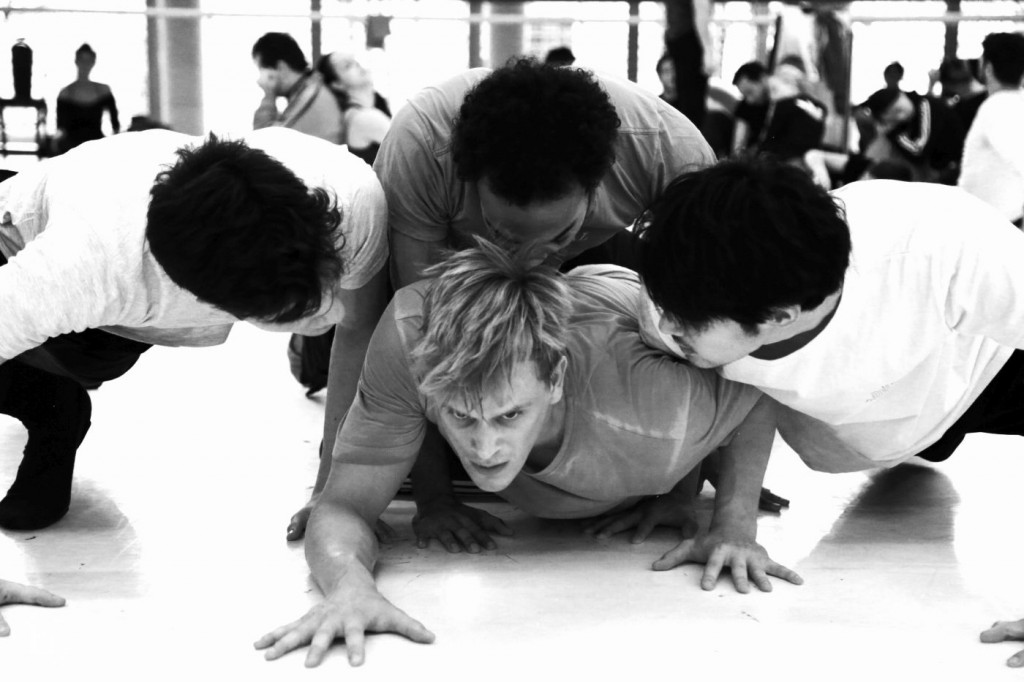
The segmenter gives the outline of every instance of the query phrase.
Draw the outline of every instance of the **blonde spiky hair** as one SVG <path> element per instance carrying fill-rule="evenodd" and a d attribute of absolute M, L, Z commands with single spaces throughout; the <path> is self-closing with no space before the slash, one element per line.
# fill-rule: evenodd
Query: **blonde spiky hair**
<path fill-rule="evenodd" d="M 560 359 L 565 355 L 568 321 L 573 306 L 570 290 L 561 275 L 551 266 L 537 265 L 528 248 L 512 255 L 492 243 L 478 237 L 476 247 L 454 253 L 443 262 L 429 269 L 425 274 L 436 278 L 428 287 L 423 308 L 422 338 L 412 351 L 422 393 L 443 403 L 462 397 L 469 404 L 479 405 L 486 389 L 499 381 L 510 382 L 514 366 L 521 361 L 534 361 L 539 379 L 551 384 Z"/>

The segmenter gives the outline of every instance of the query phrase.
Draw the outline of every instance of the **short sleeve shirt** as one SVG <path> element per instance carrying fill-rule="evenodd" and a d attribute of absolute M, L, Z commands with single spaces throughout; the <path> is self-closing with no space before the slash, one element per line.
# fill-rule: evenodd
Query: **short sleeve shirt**
<path fill-rule="evenodd" d="M 389 207 L 389 229 L 417 240 L 432 242 L 445 241 L 456 247 L 471 245 L 469 235 L 485 235 L 476 185 L 459 180 L 451 151 L 451 137 L 455 119 L 466 93 L 490 73 L 488 69 L 472 69 L 417 94 L 397 113 L 373 165 L 385 189 Z M 618 231 L 628 228 L 669 182 L 683 172 L 714 163 L 715 156 L 695 126 L 687 118 L 653 94 L 629 82 L 602 75 L 598 80 L 607 93 L 622 123 L 615 146 L 615 162 L 597 188 L 578 240 L 562 253 L 566 259 L 605 241 Z"/>
<path fill-rule="evenodd" d="M 636 314 L 640 287 L 635 273 L 611 266 L 592 266 L 574 271 L 568 278 L 574 292 L 574 312 L 570 322 L 569 361 L 564 394 L 566 413 L 565 438 L 553 461 L 541 471 L 522 471 L 501 495 L 532 514 L 553 518 L 591 515 L 611 508 L 630 498 L 667 492 L 706 455 L 729 439 L 761 395 L 753 388 L 724 380 L 712 371 L 693 368 L 645 345 L 640 337 Z M 335 460 L 368 465 L 407 461 L 416 457 L 427 421 L 437 423 L 439 406 L 418 391 L 418 379 L 409 358 L 421 334 L 423 296 L 429 282 L 422 281 L 399 291 L 381 321 L 371 343 L 355 402 L 339 434 Z"/>

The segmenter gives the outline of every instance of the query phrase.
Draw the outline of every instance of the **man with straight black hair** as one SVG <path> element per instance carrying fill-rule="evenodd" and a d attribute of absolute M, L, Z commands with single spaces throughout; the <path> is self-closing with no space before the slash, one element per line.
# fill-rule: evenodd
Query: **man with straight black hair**
<path fill-rule="evenodd" d="M 642 219 L 640 270 L 650 301 L 643 305 L 647 338 L 699 367 L 716 368 L 724 378 L 755 386 L 780 403 L 778 431 L 811 468 L 834 472 L 892 467 L 916 455 L 935 462 L 948 458 L 969 432 L 1024 434 L 1024 235 L 989 205 L 958 189 L 935 184 L 874 181 L 852 183 L 829 195 L 800 170 L 760 160 L 730 161 L 677 179 Z M 981 635 L 984 642 L 1024 638 L 1024 621 L 998 624 Z M 1024 650 L 1009 659 L 1010 666 L 1024 666 Z"/>
<path fill-rule="evenodd" d="M 151 345 L 208 346 L 224 343 L 234 323 L 243 320 L 271 330 L 317 335 L 337 324 L 335 347 L 345 349 L 335 360 L 338 400 L 351 400 L 367 343 L 384 304 L 386 248 L 384 193 L 370 167 L 341 148 L 286 129 L 251 132 L 242 140 L 192 138 L 166 130 L 132 133 L 89 143 L 0 183 L 0 412 L 21 420 L 29 434 L 18 476 L 0 504 L 0 527 L 17 530 L 38 529 L 60 520 L 69 510 L 75 454 L 90 425 L 91 403 L 86 389 L 123 375 Z M 0 604 L 19 591 L 0 585 Z"/>

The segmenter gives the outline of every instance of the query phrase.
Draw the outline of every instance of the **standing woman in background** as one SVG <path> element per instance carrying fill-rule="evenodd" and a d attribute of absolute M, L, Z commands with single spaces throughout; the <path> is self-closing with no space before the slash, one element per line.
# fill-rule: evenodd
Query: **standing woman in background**
<path fill-rule="evenodd" d="M 115 99 L 108 85 L 92 81 L 89 76 L 96 63 L 96 53 L 87 43 L 79 47 L 75 54 L 75 63 L 78 70 L 78 76 L 76 80 L 61 90 L 57 99 L 57 136 L 55 142 L 55 153 L 61 154 L 87 141 L 103 138 L 101 123 L 104 110 L 109 112 L 111 128 L 115 134 L 121 130 Z"/>

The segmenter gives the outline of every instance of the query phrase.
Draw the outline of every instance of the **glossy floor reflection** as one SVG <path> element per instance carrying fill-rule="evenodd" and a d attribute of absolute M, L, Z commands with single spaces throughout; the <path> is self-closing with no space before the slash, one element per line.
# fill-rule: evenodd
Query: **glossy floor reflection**
<path fill-rule="evenodd" d="M 766 679 L 1024 679 L 1024 672 L 1003 668 L 1014 644 L 980 645 L 977 634 L 993 620 L 1024 616 L 1017 492 L 1024 477 L 1024 443 L 1012 437 L 972 436 L 949 463 L 841 476 L 812 473 L 780 444 L 766 484 L 794 501 L 789 511 L 761 518 L 760 538 L 776 559 L 797 569 L 807 581 L 801 588 L 778 582 L 772 594 L 739 595 L 724 580 L 713 593 L 699 590 L 697 566 L 656 574 L 648 565 L 677 542 L 669 531 L 633 547 L 623 537 L 599 543 L 580 534 L 577 522 L 537 522 L 500 503 L 488 506 L 513 524 L 517 534 L 493 552 L 472 556 L 417 549 L 411 539 L 409 503 L 395 503 L 385 517 L 402 535 L 383 555 L 378 577 L 384 594 L 437 633 L 436 644 L 421 647 L 387 634 L 370 639 L 365 666 L 350 671 L 340 645 L 318 670 L 304 670 L 302 653 L 268 664 L 250 645 L 262 633 L 301 615 L 316 597 L 300 546 L 283 541 L 287 520 L 303 501 L 312 482 L 322 402 L 308 400 L 287 372 L 285 337 L 240 327 L 225 346 L 212 349 L 153 349 L 128 376 L 94 392 L 94 425 L 80 453 L 71 514 L 45 532 L 0 534 L 0 576 L 46 587 L 68 598 L 65 609 L 4 607 L 13 635 L 0 641 L 0 680 L 136 679 L 255 680 L 340 679 L 610 679 L 617 676 L 734 679 L 753 674 Z M 16 469 L 24 434 L 18 422 L 0 417 L 0 486 L 5 490 Z"/>

